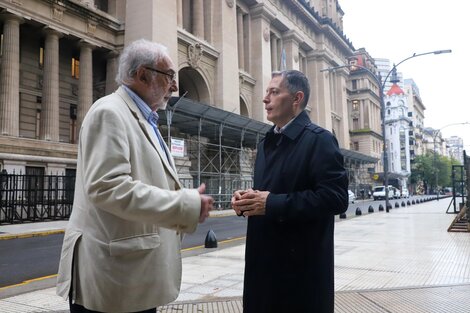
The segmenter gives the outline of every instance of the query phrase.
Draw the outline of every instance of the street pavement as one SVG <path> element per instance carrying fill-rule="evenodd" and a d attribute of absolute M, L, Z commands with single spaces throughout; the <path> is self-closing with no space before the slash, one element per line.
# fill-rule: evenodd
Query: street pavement
<path fill-rule="evenodd" d="M 455 215 L 445 213 L 451 199 L 436 200 L 404 207 L 394 208 L 388 212 L 377 212 L 337 221 L 335 231 L 335 312 L 407 312 L 470 313 L 470 233 L 446 232 Z M 219 243 L 218 249 L 199 248 L 195 251 L 183 251 L 183 273 L 181 291 L 176 301 L 157 310 L 162 313 L 177 312 L 242 312 L 242 301 L 244 258 L 244 238 Z M 50 287 L 55 277 L 49 277 L 49 287 L 45 281 L 25 282 L 25 286 L 36 284 L 38 289 L 16 294 L 23 286 L 0 288 L 0 312 L 8 313 L 35 312 L 68 312 L 68 303 L 55 295 L 55 289 Z M 63 231 L 67 222 L 48 222 L 35 224 L 23 225 L 0 226 L 0 240 L 30 235 L 39 235 Z M 223 211 L 212 214 L 232 214 Z"/>

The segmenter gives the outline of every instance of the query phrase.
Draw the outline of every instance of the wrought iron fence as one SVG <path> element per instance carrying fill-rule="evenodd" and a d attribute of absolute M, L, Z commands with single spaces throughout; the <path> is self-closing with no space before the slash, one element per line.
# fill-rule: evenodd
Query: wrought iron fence
<path fill-rule="evenodd" d="M 75 180 L 75 176 L 63 175 L 42 175 L 14 174 L 0 173 L 0 224 L 6 224 L 52 220 L 68 219 L 72 209 Z"/>
<path fill-rule="evenodd" d="M 72 210 L 75 182 L 75 175 L 14 174 L 0 173 L 0 224 L 8 224 L 28 222 L 35 222 L 51 220 L 60 220 L 69 218 Z M 218 209 L 226 209 L 230 208 L 230 202 L 233 191 L 240 189 L 252 188 L 252 179 L 245 180 L 235 177 L 206 177 L 206 193 L 214 197 L 215 201 L 215 207 Z M 187 188 L 197 188 L 197 182 L 193 179 L 182 179 L 183 186 Z"/>

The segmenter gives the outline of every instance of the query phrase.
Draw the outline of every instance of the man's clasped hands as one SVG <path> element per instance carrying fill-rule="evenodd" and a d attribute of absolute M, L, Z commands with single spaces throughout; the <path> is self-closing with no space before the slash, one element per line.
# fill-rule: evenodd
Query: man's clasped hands
<path fill-rule="evenodd" d="M 235 191 L 231 199 L 231 203 L 232 207 L 238 216 L 243 216 L 245 217 L 257 215 L 265 215 L 266 202 L 269 192 L 265 191 L 254 190 L 250 188 L 245 190 L 239 190 Z"/>

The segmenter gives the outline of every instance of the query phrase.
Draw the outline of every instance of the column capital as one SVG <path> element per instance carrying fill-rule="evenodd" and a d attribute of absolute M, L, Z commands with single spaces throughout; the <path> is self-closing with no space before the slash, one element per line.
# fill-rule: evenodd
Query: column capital
<path fill-rule="evenodd" d="M 252 18 L 262 18 L 269 22 L 270 22 L 276 18 L 277 13 L 268 7 L 263 3 L 259 3 L 251 8 L 250 10 L 250 14 Z"/>
<path fill-rule="evenodd" d="M 300 34 L 297 31 L 293 30 L 289 30 L 282 33 L 282 37 L 283 41 L 293 41 L 298 44 L 304 41 Z"/>
<path fill-rule="evenodd" d="M 80 40 L 79 40 L 77 44 L 79 48 L 90 48 L 92 50 L 96 47 L 95 45 L 83 39 L 82 39 Z"/>
<path fill-rule="evenodd" d="M 19 23 L 17 24 L 21 24 L 25 21 L 23 17 L 16 15 L 12 13 L 6 12 L 2 12 L 4 13 L 0 13 L 0 21 L 15 21 Z"/>
<path fill-rule="evenodd" d="M 114 49 L 109 51 L 106 54 L 106 58 L 108 59 L 112 59 L 118 57 L 119 57 L 120 53 L 118 50 Z"/>
<path fill-rule="evenodd" d="M 61 37 L 63 37 L 63 33 L 53 28 L 48 26 L 44 26 L 42 29 L 42 33 L 45 35 L 57 36 L 60 40 Z"/>

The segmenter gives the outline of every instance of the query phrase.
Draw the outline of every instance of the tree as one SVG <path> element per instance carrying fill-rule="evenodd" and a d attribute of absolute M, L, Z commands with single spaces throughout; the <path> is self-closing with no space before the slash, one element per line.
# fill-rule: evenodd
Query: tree
<path fill-rule="evenodd" d="M 437 174 L 438 182 L 438 186 L 442 187 L 451 185 L 451 177 L 452 165 L 459 164 L 458 160 L 444 156 L 438 155 L 434 156 L 434 152 L 428 152 L 424 155 L 420 155 L 415 158 L 413 164 L 411 171 L 410 180 L 410 184 L 416 184 L 421 181 L 425 182 L 432 189 L 436 189 L 436 172 Z"/>

